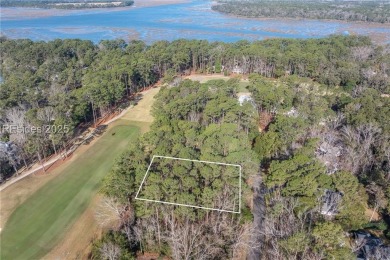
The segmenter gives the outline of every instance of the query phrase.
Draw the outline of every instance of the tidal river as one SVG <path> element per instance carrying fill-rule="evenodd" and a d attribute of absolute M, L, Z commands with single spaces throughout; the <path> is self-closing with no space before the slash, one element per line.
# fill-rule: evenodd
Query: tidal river
<path fill-rule="evenodd" d="M 248 19 L 224 15 L 211 10 L 212 1 L 202 0 L 193 0 L 186 3 L 145 7 L 132 7 L 123 9 L 79 10 L 49 10 L 21 8 L 1 8 L 1 34 L 11 38 L 29 38 L 33 40 L 49 40 L 57 38 L 78 38 L 91 40 L 97 42 L 103 39 L 112 39 L 121 38 L 127 40 L 140 39 L 149 43 L 160 40 L 173 40 L 181 38 L 194 39 L 205 39 L 211 41 L 219 41 L 232 42 L 244 39 L 251 40 L 258 40 L 275 37 L 294 38 L 318 38 L 333 34 L 358 34 L 369 35 L 378 43 L 390 43 L 390 24 L 374 24 L 330 21 L 310 20 L 264 19 Z"/>

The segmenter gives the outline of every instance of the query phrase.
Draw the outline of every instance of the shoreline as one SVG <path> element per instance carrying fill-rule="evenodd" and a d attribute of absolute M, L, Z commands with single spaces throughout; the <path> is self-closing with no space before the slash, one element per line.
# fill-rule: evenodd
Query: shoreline
<path fill-rule="evenodd" d="M 188 3 L 192 0 L 134 0 L 134 4 L 131 6 L 135 8 L 148 7 L 158 6 L 165 5 L 180 4 L 187 3 Z"/>
<path fill-rule="evenodd" d="M 134 4 L 130 6 L 124 7 L 109 7 L 96 8 L 74 9 L 66 9 L 44 8 L 20 7 L 4 7 L 0 8 L 0 13 L 1 21 L 15 20 L 24 19 L 31 19 L 48 17 L 57 16 L 62 16 L 76 14 L 89 14 L 105 12 L 114 12 L 142 8 L 152 7 L 166 5 L 181 4 L 188 3 L 192 0 L 134 0 Z"/>
<path fill-rule="evenodd" d="M 260 21 L 283 22 L 293 22 L 297 23 L 308 22 L 323 22 L 336 23 L 341 24 L 347 26 L 346 31 L 339 28 L 335 34 L 341 34 L 347 31 L 349 35 L 365 35 L 369 37 L 376 43 L 380 45 L 385 45 L 390 44 L 390 36 L 385 33 L 381 33 L 375 32 L 364 34 L 362 34 L 358 31 L 362 29 L 368 30 L 371 28 L 376 28 L 381 27 L 390 29 L 390 23 L 369 22 L 359 21 L 351 21 L 331 19 L 318 19 L 302 18 L 280 17 L 249 17 L 232 14 L 215 11 L 210 8 L 210 12 L 214 12 L 227 17 L 249 20 L 254 21 Z M 275 30 L 271 29 L 266 31 L 272 32 L 285 33 L 285 31 Z M 215 5 L 215 2 L 212 2 L 211 6 Z"/>
<path fill-rule="evenodd" d="M 33 40 L 50 40 L 50 33 L 56 33 L 77 38 L 86 33 L 105 34 L 112 38 L 120 38 L 125 40 L 140 39 L 146 42 L 152 42 L 156 40 L 165 39 L 166 33 L 171 33 L 169 38 L 176 39 L 176 34 L 172 34 L 173 30 L 177 30 L 177 34 L 183 38 L 199 34 L 208 39 L 224 41 L 224 35 L 236 41 L 243 37 L 249 40 L 258 40 L 272 38 L 319 38 L 331 35 L 364 35 L 369 37 L 378 45 L 390 44 L 390 24 L 369 22 L 319 19 L 287 18 L 277 18 L 263 17 L 259 18 L 245 17 L 213 11 L 210 7 L 215 3 L 209 2 L 191 4 L 194 0 L 135 0 L 134 6 L 126 7 L 102 8 L 75 10 L 26 8 L 0 8 L 3 23 L 10 21 L 36 20 L 54 17 L 74 17 L 81 20 L 84 16 L 93 15 L 95 19 L 99 16 L 115 17 L 117 15 L 129 15 L 136 12 L 136 26 L 121 27 L 120 22 L 109 26 L 90 24 L 92 25 L 59 25 L 52 28 L 45 34 L 41 34 L 32 27 L 24 27 L 13 30 L 13 26 L 9 29 L 4 30 L 0 34 L 13 38 L 21 38 L 25 35 L 30 35 Z M 171 7 L 175 9 L 179 8 L 185 13 L 188 7 L 195 8 L 194 17 L 190 15 L 176 18 L 164 15 L 157 19 L 160 8 L 158 7 L 164 5 L 168 7 L 161 7 L 168 12 Z M 213 21 L 215 16 L 216 24 L 201 23 L 200 27 L 196 26 L 196 18 L 201 15 L 200 10 Z M 152 16 L 145 19 L 151 23 L 147 29 L 143 27 L 142 15 L 144 11 Z M 170 23 L 182 24 L 183 28 L 170 29 Z M 92 34 L 92 41 L 98 42 L 100 38 Z M 155 26 L 156 22 L 165 24 L 162 26 Z M 234 30 L 237 26 L 244 31 Z M 138 31 L 139 27 L 145 31 Z M 326 30 L 326 35 L 322 30 Z M 208 35 L 216 35 L 215 37 Z"/>
<path fill-rule="evenodd" d="M 227 13 L 215 10 L 212 9 L 212 7 L 217 5 L 221 5 L 222 4 L 216 1 L 212 1 L 210 6 L 210 10 L 213 12 L 230 17 L 238 18 L 242 19 L 257 20 L 261 21 L 264 20 L 271 20 L 292 21 L 318 21 L 331 22 L 346 23 L 350 23 L 367 25 L 380 26 L 378 25 L 389 26 L 390 28 L 390 22 L 386 23 L 374 22 L 367 22 L 359 20 L 353 21 L 355 20 L 347 21 L 349 20 L 328 19 L 323 19 L 317 18 L 319 19 L 311 18 L 305 18 L 283 17 L 251 17 L 235 14 Z"/>
<path fill-rule="evenodd" d="M 234 18 L 244 19 L 258 21 L 274 21 L 279 20 L 277 21 L 296 22 L 302 22 L 309 21 L 314 22 L 312 21 L 329 22 L 342 23 L 351 25 L 354 24 L 364 25 L 371 26 L 382 26 L 386 27 L 386 26 L 390 28 L 390 23 L 369 22 L 359 21 L 349 21 L 345 20 L 329 19 L 319 19 L 303 18 L 281 17 L 251 17 L 243 16 L 227 13 L 225 13 L 217 11 L 211 9 L 212 12 L 215 12 L 222 15 Z"/>

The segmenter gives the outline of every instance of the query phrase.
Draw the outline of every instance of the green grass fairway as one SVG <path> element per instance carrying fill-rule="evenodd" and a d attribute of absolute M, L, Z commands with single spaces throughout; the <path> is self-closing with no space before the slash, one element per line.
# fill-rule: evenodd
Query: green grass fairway
<path fill-rule="evenodd" d="M 102 178 L 107 174 L 114 163 L 116 158 L 124 151 L 128 143 L 136 139 L 139 133 L 139 128 L 134 126 L 128 126 L 120 125 L 110 129 L 84 153 L 79 155 L 64 169 L 62 173 L 49 182 L 35 193 L 13 212 L 1 233 L 1 260 L 18 260 L 37 259 L 41 258 L 53 248 L 58 243 L 68 227 L 82 214 L 99 188 Z"/>

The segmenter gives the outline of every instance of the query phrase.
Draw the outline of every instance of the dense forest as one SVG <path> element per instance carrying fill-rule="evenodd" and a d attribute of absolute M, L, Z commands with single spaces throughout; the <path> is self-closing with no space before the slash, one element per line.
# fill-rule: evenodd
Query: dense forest
<path fill-rule="evenodd" d="M 369 22 L 390 23 L 390 3 L 387 1 L 330 1 L 296 0 L 291 1 L 287 0 L 279 0 L 275 1 L 271 0 L 218 0 L 219 4 L 212 6 L 213 10 L 224 13 L 248 17 L 259 18 L 294 18 L 303 19 L 329 19 L 351 21 L 360 21 Z"/>
<path fill-rule="evenodd" d="M 372 259 L 385 259 L 390 249 L 383 244 L 390 236 L 389 222 L 390 204 L 390 138 L 390 46 L 375 46 L 367 36 L 332 36 L 327 38 L 302 40 L 274 39 L 253 42 L 243 41 L 227 43 L 192 40 L 161 41 L 148 46 L 140 41 L 103 41 L 96 45 L 89 41 L 75 40 L 58 40 L 47 42 L 1 39 L 0 49 L 2 82 L 0 86 L 0 126 L 15 125 L 22 126 L 69 125 L 73 131 L 53 133 L 12 133 L 2 130 L 0 146 L 1 175 L 3 180 L 25 165 L 57 152 L 68 140 L 77 135 L 80 127 L 109 112 L 126 97 L 161 80 L 166 83 L 158 95 L 153 108 L 154 121 L 151 130 L 130 146 L 104 181 L 102 191 L 107 197 L 107 208 L 113 217 L 106 234 L 94 243 L 91 255 L 94 259 L 132 259 L 137 252 L 156 252 L 177 259 L 244 259 L 247 255 L 267 259 L 352 259 L 354 254 L 364 254 Z M 239 164 L 243 167 L 243 192 L 241 214 L 235 214 L 156 204 L 135 200 L 135 194 L 154 154 L 185 158 Z M 176 169 L 174 175 L 145 188 L 149 194 L 166 192 L 166 199 L 183 192 L 189 195 L 184 199 L 217 207 L 225 201 L 235 202 L 229 193 L 221 193 L 221 188 L 234 190 L 232 181 L 206 167 L 199 169 L 184 165 L 166 165 Z M 252 97 L 241 105 L 237 100 L 240 87 L 237 79 L 204 82 L 180 81 L 180 76 L 191 72 L 232 74 L 237 73 L 250 79 L 246 91 Z M 383 240 L 375 246 L 364 246 L 367 240 L 356 235 L 356 230 L 366 230 Z M 191 189 L 198 184 L 202 192 Z"/>
<path fill-rule="evenodd" d="M 121 0 L 117 1 L 113 0 L 85 0 L 81 1 L 77 0 L 2 0 L 0 3 L 0 7 L 18 7 L 41 8 L 47 8 L 68 9 L 72 9 L 95 8 L 103 8 L 119 7 L 130 6 L 134 4 L 134 0 Z"/>
<path fill-rule="evenodd" d="M 134 196 L 144 175 L 152 154 L 162 154 L 174 157 L 241 164 L 244 170 L 243 181 L 257 174 L 259 166 L 256 154 L 251 149 L 251 136 L 248 128 L 256 129 L 254 107 L 249 104 L 240 107 L 235 96 L 238 81 L 222 82 L 215 82 L 205 85 L 187 80 L 181 83 L 178 87 L 162 89 L 154 107 L 155 121 L 150 131 L 146 134 L 124 154 L 105 182 L 103 191 L 117 209 L 116 222 L 121 231 L 108 233 L 102 240 L 96 242 L 92 253 L 97 259 L 105 258 L 103 247 L 125 241 L 127 246 L 122 247 L 120 251 L 128 255 L 133 255 L 134 250 L 140 249 L 144 252 L 160 252 L 178 259 L 226 259 L 240 252 L 233 247 L 237 247 L 242 235 L 247 233 L 252 218 L 247 204 L 242 208 L 242 214 L 235 214 L 166 205 L 134 200 Z M 230 168 L 223 169 L 201 164 L 195 167 L 190 164 L 185 164 L 170 160 L 161 160 L 152 170 L 158 172 L 156 176 L 151 175 L 141 197 L 153 199 L 160 198 L 163 193 L 166 201 L 175 202 L 221 209 L 234 209 L 235 200 L 228 194 L 238 187 L 238 171 L 228 172 Z M 251 192 L 244 185 L 244 194 Z M 169 167 L 173 162 L 177 165 Z"/>

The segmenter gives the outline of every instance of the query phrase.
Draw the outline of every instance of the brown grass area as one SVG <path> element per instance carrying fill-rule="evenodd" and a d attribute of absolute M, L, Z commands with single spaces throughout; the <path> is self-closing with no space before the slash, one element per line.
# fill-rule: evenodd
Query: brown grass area
<path fill-rule="evenodd" d="M 99 137 L 87 145 L 82 145 L 65 161 L 60 160 L 49 168 L 46 173 L 35 173 L 17 182 L 0 192 L 0 231 L 13 211 L 30 196 L 49 181 L 61 173 L 68 164 L 73 162 L 77 157 L 82 156 L 87 149 L 92 149 L 94 144 Z M 101 234 L 101 229 L 97 224 L 94 217 L 96 206 L 102 198 L 97 194 L 87 209 L 82 215 L 67 231 L 62 242 L 57 245 L 44 259 L 86 259 L 90 248 L 91 241 Z M 127 110 L 123 117 L 109 125 L 109 128 L 119 125 L 133 125 L 138 126 L 143 133 L 149 130 L 150 125 L 153 120 L 150 112 L 153 102 L 154 97 L 158 92 L 160 88 L 153 88 L 142 93 L 142 98 L 137 105 Z"/>
<path fill-rule="evenodd" d="M 377 211 L 374 212 L 373 209 L 367 208 L 365 211 L 365 216 L 367 217 L 368 221 L 371 217 L 372 215 L 372 221 L 379 221 L 381 218 Z"/>
<path fill-rule="evenodd" d="M 7 220 L 13 211 L 21 204 L 32 194 L 54 177 L 54 173 L 53 175 L 39 176 L 31 175 L 16 183 L 10 186 L 6 189 L 0 193 L 0 230 L 4 226 Z"/>
<path fill-rule="evenodd" d="M 97 194 L 87 209 L 77 221 L 69 228 L 61 242 L 44 258 L 49 260 L 54 259 L 64 260 L 73 259 L 88 259 L 88 254 L 91 248 L 91 241 L 101 236 L 102 232 L 102 228 L 97 223 L 95 217 L 95 211 L 96 207 L 102 199 L 101 195 Z M 137 105 L 127 110 L 125 114 L 119 119 L 108 126 L 112 127 L 116 125 L 134 125 L 139 127 L 142 133 L 147 132 L 153 120 L 150 111 L 154 101 L 154 97 L 160 89 L 158 88 L 153 88 L 142 93 L 141 92 L 142 98 Z M 75 151 L 78 153 L 79 149 Z"/>
<path fill-rule="evenodd" d="M 145 252 L 146 253 L 137 255 L 136 259 L 139 260 L 168 260 L 171 258 L 165 257 L 159 257 L 161 256 L 157 253 Z"/>
<path fill-rule="evenodd" d="M 190 75 L 183 78 L 185 79 L 189 79 L 195 81 L 199 81 L 200 83 L 204 83 L 210 80 L 217 80 L 221 79 L 225 80 L 229 80 L 229 79 L 237 77 L 237 78 L 241 79 L 241 77 L 239 76 L 226 76 L 218 74 L 209 75 L 193 74 L 194 75 Z"/>
<path fill-rule="evenodd" d="M 96 138 L 88 145 L 81 145 L 73 154 L 63 161 L 59 160 L 55 163 L 49 167 L 47 167 L 47 170 L 44 174 L 42 169 L 30 175 L 9 186 L 0 192 L 0 228 L 2 228 L 13 211 L 21 204 L 30 196 L 44 185 L 49 181 L 58 175 L 62 173 L 64 169 L 68 164 L 73 162 L 76 158 L 82 155 L 87 149 L 91 149 L 98 138 Z"/>
<path fill-rule="evenodd" d="M 137 105 L 127 111 L 121 118 L 121 119 L 133 121 L 145 122 L 149 122 L 149 123 L 153 122 L 153 118 L 151 114 L 151 110 L 155 95 L 159 92 L 160 88 L 152 88 L 140 94 L 141 99 L 139 100 Z"/>
<path fill-rule="evenodd" d="M 45 171 L 42 169 L 40 169 L 36 170 L 33 174 L 36 176 L 38 176 L 50 174 L 57 168 L 66 162 L 70 160 L 73 156 L 73 154 L 70 154 L 68 157 L 63 160 L 58 160 L 51 164 L 47 166 L 45 166 Z"/>
<path fill-rule="evenodd" d="M 60 243 L 48 254 L 43 258 L 48 260 L 55 259 L 62 259 L 66 260 L 71 259 L 88 259 L 88 255 L 91 249 L 93 239 L 98 238 L 102 235 L 102 230 L 100 226 L 96 223 L 95 218 L 95 209 L 102 199 L 102 196 L 98 194 L 93 199 L 86 211 L 82 214 L 75 224 L 66 231 L 66 234 L 61 243 Z"/>

